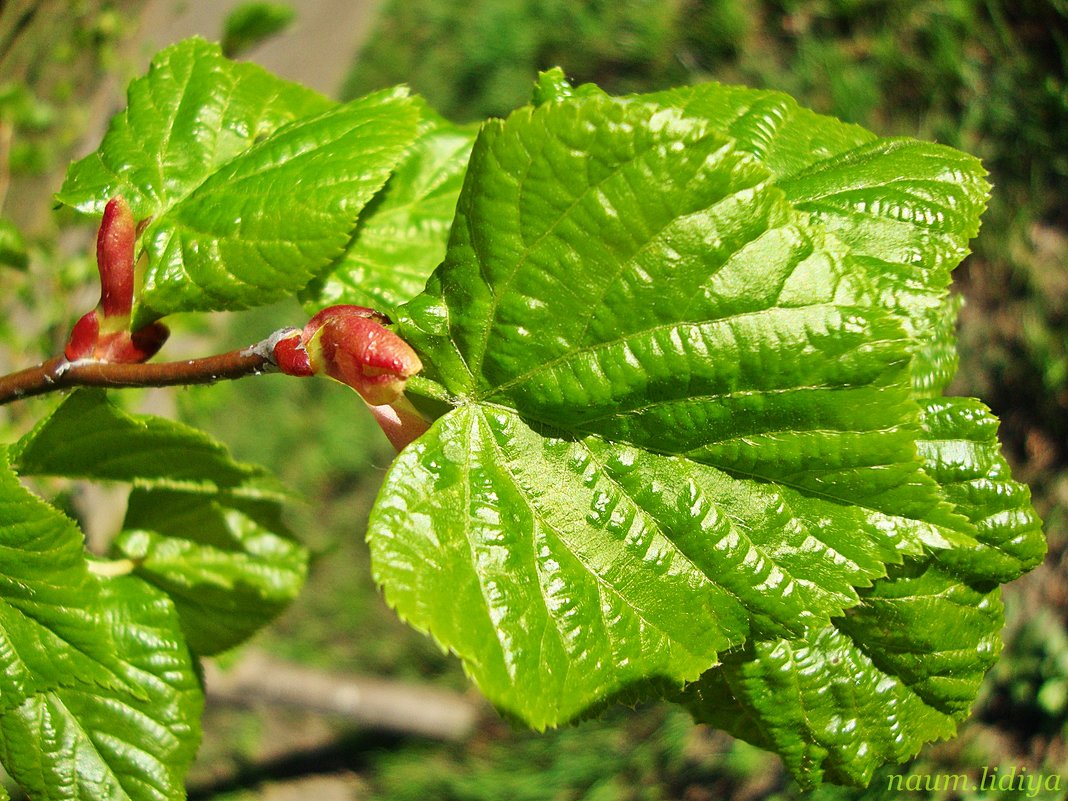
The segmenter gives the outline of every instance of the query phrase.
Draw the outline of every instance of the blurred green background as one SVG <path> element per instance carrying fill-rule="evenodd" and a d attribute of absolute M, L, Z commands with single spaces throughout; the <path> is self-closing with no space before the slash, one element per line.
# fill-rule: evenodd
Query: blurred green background
<path fill-rule="evenodd" d="M 826 788 L 806 797 L 817 799 L 1025 799 L 1027 791 L 888 790 L 892 773 L 923 777 L 987 770 L 1061 776 L 1062 792 L 1029 796 L 1061 800 L 1068 789 L 1068 354 L 1068 0 L 380 0 L 360 4 L 359 48 L 325 47 L 303 54 L 345 77 L 329 89 L 342 99 L 405 82 L 457 122 L 504 114 L 527 101 L 536 71 L 559 64 L 575 82 L 593 81 L 618 94 L 712 79 L 786 90 L 806 105 L 886 134 L 907 134 L 952 145 L 981 156 L 991 173 L 995 194 L 973 254 L 957 272 L 955 288 L 966 300 L 960 328 L 961 368 L 953 389 L 982 398 L 1002 419 L 1002 440 L 1018 477 L 1030 483 L 1051 544 L 1045 565 L 1007 589 L 1006 650 L 957 740 L 927 747 L 911 765 L 883 770 L 865 792 Z M 214 705 L 205 720 L 207 738 L 189 784 L 197 798 L 335 798 L 496 800 L 587 799 L 781 800 L 802 797 L 775 758 L 690 722 L 685 714 L 662 705 L 614 710 L 601 719 L 543 735 L 517 731 L 488 713 L 471 738 L 453 744 L 360 730 L 342 721 Z M 291 517 L 318 555 L 303 599 L 252 644 L 258 649 L 315 667 L 431 684 L 475 697 L 455 661 L 400 623 L 381 601 L 370 578 L 362 530 L 390 451 L 355 397 L 344 387 L 273 377 L 172 393 L 124 396 L 128 405 L 162 408 L 225 439 L 239 457 L 271 466 L 308 499 Z M 75 290 L 89 276 L 85 231 L 61 215 L 43 215 L 72 151 L 95 147 L 92 107 L 84 102 L 109 81 L 121 85 L 139 71 L 164 9 L 188 17 L 196 2 L 22 2 L 0 3 L 0 263 L 0 368 L 54 351 L 76 310 L 93 304 Z M 202 34 L 225 41 L 228 52 L 270 64 L 267 54 L 317 19 L 352 25 L 352 3 L 311 1 L 243 5 Z M 178 348 L 203 353 L 256 340 L 277 326 L 299 322 L 303 313 L 293 305 L 205 321 L 179 322 Z M 0 425 L 18 429 L 38 411 L 29 403 L 0 417 Z"/>

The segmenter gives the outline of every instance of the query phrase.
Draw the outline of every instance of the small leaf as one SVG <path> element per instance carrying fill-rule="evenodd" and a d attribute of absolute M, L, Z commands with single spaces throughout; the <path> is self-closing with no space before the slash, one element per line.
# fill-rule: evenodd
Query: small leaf
<path fill-rule="evenodd" d="M 344 250 L 361 209 L 383 185 L 416 133 L 418 112 L 403 90 L 387 90 L 297 121 L 274 131 L 270 137 L 223 165 L 154 220 L 143 235 L 150 262 L 144 280 L 142 316 L 159 316 L 177 311 L 235 309 L 277 301 L 302 288 Z"/>
<path fill-rule="evenodd" d="M 22 473 L 28 475 L 54 475 L 67 477 L 200 487 L 212 490 L 226 488 L 252 496 L 284 497 L 284 493 L 262 468 L 234 461 L 226 448 L 199 430 L 158 417 L 129 415 L 110 402 L 103 390 L 83 389 L 73 393 L 16 445 L 13 459 Z"/>
<path fill-rule="evenodd" d="M 135 575 L 163 590 L 172 598 L 180 615 L 184 636 L 195 654 L 211 655 L 237 645 L 274 618 L 301 592 L 307 572 L 308 552 L 289 536 L 274 503 L 233 497 L 225 493 L 211 495 L 173 490 L 135 488 L 130 496 L 123 530 L 113 545 L 116 555 L 136 561 Z"/>
<path fill-rule="evenodd" d="M 368 206 L 361 216 L 354 236 L 341 258 L 301 294 L 305 305 L 312 313 L 326 306 L 348 304 L 370 307 L 391 315 L 395 307 L 419 294 L 434 268 L 441 262 L 474 137 L 471 127 L 453 125 L 423 107 L 423 120 L 418 137 L 383 189 Z"/>
<path fill-rule="evenodd" d="M 193 37 L 160 51 L 153 59 L 147 75 L 130 83 L 127 108 L 112 119 L 99 150 L 72 164 L 57 199 L 83 213 L 99 216 L 110 199 L 121 194 L 130 204 L 137 218 L 157 216 L 197 187 L 223 165 L 294 120 L 324 112 L 337 104 L 312 90 L 279 78 L 253 64 L 231 62 L 223 57 L 218 46 Z"/>
<path fill-rule="evenodd" d="M 388 90 L 340 106 L 305 88 L 284 81 L 253 65 L 235 63 L 223 58 L 217 46 L 194 38 L 165 49 L 154 59 L 148 75 L 130 84 L 127 110 L 114 118 L 99 150 L 71 166 L 58 200 L 83 212 L 101 214 L 108 198 L 124 195 L 138 218 L 153 218 L 141 241 L 149 257 L 134 326 L 176 311 L 248 308 L 295 293 L 343 251 L 362 206 L 378 191 L 417 133 L 418 110 L 403 90 Z"/>
<path fill-rule="evenodd" d="M 112 663 L 110 637 L 95 628 L 97 585 L 86 568 L 82 535 L 73 522 L 23 488 L 8 465 L 5 448 L 0 483 L 0 601 L 0 711 L 10 709 L 34 694 L 78 682 L 114 689 L 128 689 Z"/>
<path fill-rule="evenodd" d="M 106 691 L 80 682 L 35 694 L 0 718 L 0 761 L 32 798 L 89 801 L 121 797 L 133 801 L 167 801 L 185 798 L 184 778 L 199 743 L 203 695 L 178 628 L 173 606 L 165 596 L 136 579 L 123 578 L 101 583 L 100 604 L 105 609 L 96 625 L 110 629 L 127 684 L 138 691 Z"/>

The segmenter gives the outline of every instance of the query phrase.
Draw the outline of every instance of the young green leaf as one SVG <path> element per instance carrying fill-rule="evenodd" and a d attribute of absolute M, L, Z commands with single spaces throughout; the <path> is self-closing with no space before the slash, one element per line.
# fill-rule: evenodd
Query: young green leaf
<path fill-rule="evenodd" d="M 957 542 L 975 544 L 968 521 L 945 504 L 916 454 L 921 421 L 910 377 L 910 338 L 894 311 L 885 309 L 848 248 L 792 208 L 761 163 L 701 120 L 655 105 L 590 96 L 518 111 L 504 122 L 486 124 L 474 148 L 445 260 L 421 295 L 398 310 L 399 329 L 427 361 L 440 395 L 457 407 L 401 456 L 389 472 L 368 528 L 375 573 L 399 613 L 461 656 L 468 671 L 495 703 L 537 726 L 557 724 L 647 679 L 684 682 L 751 638 L 822 626 L 860 600 L 853 588 L 867 586 L 902 556 Z"/>
<path fill-rule="evenodd" d="M 373 308 L 390 315 L 395 307 L 419 294 L 432 271 L 444 257 L 447 239 L 475 134 L 472 128 L 453 125 L 438 116 L 420 102 L 423 118 L 419 135 L 387 184 L 361 215 L 355 235 L 340 259 L 302 293 L 302 298 L 310 313 L 331 305 L 350 304 Z"/>
<path fill-rule="evenodd" d="M 177 311 L 238 309 L 276 301 L 299 290 L 343 251 L 362 208 L 384 184 L 416 134 L 420 113 L 403 89 L 387 90 L 339 106 L 250 65 L 227 62 L 214 45 L 190 39 L 162 52 L 146 77 L 131 84 L 128 109 L 114 120 L 100 150 L 72 166 L 58 200 L 86 212 L 97 211 L 110 196 L 124 195 L 138 217 L 153 218 L 142 238 L 148 260 L 135 317 L 135 326 Z"/>
<path fill-rule="evenodd" d="M 0 714 L 0 762 L 32 798 L 128 798 L 136 801 L 184 798 L 184 776 L 197 748 L 203 697 L 187 647 L 182 638 L 174 606 L 166 596 L 135 578 L 99 579 L 88 571 L 80 533 L 70 521 L 25 490 L 6 464 L 0 472 L 0 530 L 4 546 L 0 566 L 0 638 L 4 642 Z"/>
<path fill-rule="evenodd" d="M 286 494 L 263 468 L 235 461 L 225 447 L 199 430 L 158 417 L 129 415 L 109 401 L 104 390 L 84 389 L 73 393 L 14 446 L 13 460 L 21 473 L 28 475 L 51 475 L 98 480 L 110 480 L 200 488 L 210 491 L 228 489 L 239 494 L 280 498 Z"/>
<path fill-rule="evenodd" d="M 122 195 L 138 218 L 157 216 L 199 186 L 220 167 L 272 135 L 279 128 L 298 119 L 324 112 L 336 106 L 333 101 L 303 86 L 283 80 L 250 63 L 238 63 L 224 59 L 218 46 L 196 38 L 174 44 L 154 56 L 147 75 L 130 83 L 127 108 L 113 118 L 98 150 L 71 165 L 57 199 L 85 214 L 100 215 L 109 199 Z"/>
<path fill-rule="evenodd" d="M 239 498 L 227 493 L 209 494 L 168 489 L 137 487 L 131 494 L 122 531 L 112 546 L 116 557 L 135 561 L 134 574 L 165 591 L 175 603 L 189 647 L 198 655 L 211 655 L 237 645 L 273 619 L 298 596 L 306 578 L 308 557 L 306 549 L 289 537 L 274 502 Z"/>
<path fill-rule="evenodd" d="M 307 573 L 307 550 L 292 539 L 280 516 L 280 503 L 287 493 L 260 468 L 235 461 L 225 448 L 200 431 L 162 418 L 130 415 L 115 407 L 101 390 L 81 390 L 72 394 L 17 444 L 14 453 L 19 470 L 28 475 L 54 475 L 135 483 L 122 532 L 114 544 L 115 557 L 133 560 L 135 574 L 169 594 L 176 605 L 187 642 L 197 654 L 214 654 L 241 642 L 280 613 L 298 595 Z"/>
<path fill-rule="evenodd" d="M 145 231 L 144 240 L 149 259 L 141 299 L 143 315 L 158 316 L 177 311 L 245 308 L 279 300 L 300 290 L 345 249 L 362 208 L 382 186 L 416 134 L 418 112 L 403 89 L 383 91 L 290 124 L 222 166 L 156 218 Z"/>

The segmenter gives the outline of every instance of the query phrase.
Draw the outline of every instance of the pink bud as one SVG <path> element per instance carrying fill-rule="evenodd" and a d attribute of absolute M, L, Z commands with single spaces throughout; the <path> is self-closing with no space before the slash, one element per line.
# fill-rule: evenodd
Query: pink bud
<path fill-rule="evenodd" d="M 97 260 L 101 283 L 101 293 L 100 308 L 106 321 L 113 318 L 122 323 L 118 326 L 105 324 L 105 328 L 112 330 L 126 327 L 133 303 L 136 224 L 129 206 L 122 197 L 118 195 L 107 203 L 97 237 Z"/>
<path fill-rule="evenodd" d="M 86 359 L 117 363 L 139 363 L 148 360 L 161 348 L 169 334 L 167 326 L 155 321 L 135 331 L 129 331 L 133 301 L 135 266 L 134 262 L 135 244 L 138 229 L 129 206 L 122 197 L 115 197 L 107 203 L 97 237 L 97 259 L 101 285 L 101 297 L 97 308 L 81 317 L 73 328 L 65 350 L 65 357 L 70 361 Z"/>
<path fill-rule="evenodd" d="M 325 309 L 316 315 L 304 330 L 302 338 L 308 354 L 310 367 L 314 373 L 327 375 L 355 389 L 370 406 L 392 405 L 402 396 L 407 379 L 422 370 L 422 364 L 414 350 L 398 336 L 382 325 L 384 316 L 362 307 L 340 305 Z"/>
<path fill-rule="evenodd" d="M 422 417 L 406 397 L 402 396 L 392 405 L 382 405 L 369 407 L 384 434 L 398 452 L 429 430 L 430 424 L 426 419 Z"/>
<path fill-rule="evenodd" d="M 116 363 L 141 363 L 148 360 L 158 352 L 169 336 L 169 329 L 161 322 L 154 322 L 132 333 L 126 330 L 102 334 L 98 339 L 93 355 L 97 360 Z"/>

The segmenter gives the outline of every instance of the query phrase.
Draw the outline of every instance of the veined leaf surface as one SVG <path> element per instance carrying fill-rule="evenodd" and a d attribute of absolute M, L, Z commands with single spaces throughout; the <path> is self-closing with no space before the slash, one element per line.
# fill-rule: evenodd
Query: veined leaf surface
<path fill-rule="evenodd" d="M 237 64 L 222 57 L 217 46 L 195 39 L 176 44 L 157 56 L 148 75 L 131 84 L 128 109 L 114 119 L 99 150 L 72 166 L 58 199 L 85 212 L 99 212 L 108 198 L 122 193 L 138 217 L 152 218 L 141 239 L 147 258 L 134 319 L 137 324 L 178 311 L 239 309 L 273 302 L 299 291 L 345 249 L 360 212 L 382 186 L 417 134 L 420 113 L 403 88 L 382 91 L 340 106 L 249 64 Z"/>
<path fill-rule="evenodd" d="M 0 567 L 0 638 L 3 642 L 3 685 L 0 689 L 0 762 L 33 798 L 90 800 L 104 798 L 160 801 L 184 796 L 184 775 L 196 751 L 203 698 L 172 602 L 163 594 L 133 577 L 102 579 L 88 572 L 81 535 L 72 522 L 22 488 L 5 460 L 0 479 L 0 532 L 4 546 Z"/>
<path fill-rule="evenodd" d="M 700 119 L 657 105 L 592 96 L 526 109 L 485 126 L 472 154 L 445 261 L 430 279 L 426 292 L 398 310 L 399 331 L 426 357 L 429 381 L 421 388 L 456 407 L 399 457 L 387 478 L 368 530 L 376 576 L 399 613 L 463 657 L 466 668 L 494 702 L 539 727 L 558 723 L 651 679 L 678 686 L 754 637 L 799 636 L 827 627 L 893 564 L 954 541 L 976 544 L 969 521 L 944 501 L 917 454 L 922 421 L 910 377 L 912 342 L 898 308 L 888 308 L 849 248 L 792 206 L 759 159 Z"/>

